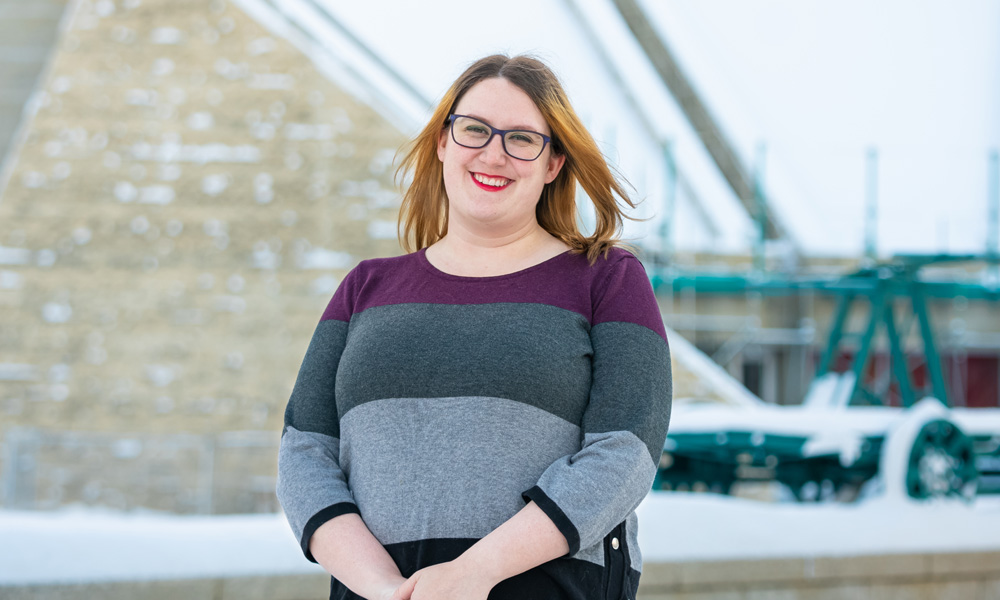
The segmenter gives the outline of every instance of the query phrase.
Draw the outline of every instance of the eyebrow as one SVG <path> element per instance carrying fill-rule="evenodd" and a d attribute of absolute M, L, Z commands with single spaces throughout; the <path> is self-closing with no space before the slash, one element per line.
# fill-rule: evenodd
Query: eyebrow
<path fill-rule="evenodd" d="M 530 125 L 516 125 L 505 130 L 509 131 L 518 130 L 529 131 L 537 133 L 542 133 L 542 130 Z M 493 128 L 497 128 L 487 119 L 474 113 L 467 113 L 466 116 L 472 117 L 485 123 Z"/>

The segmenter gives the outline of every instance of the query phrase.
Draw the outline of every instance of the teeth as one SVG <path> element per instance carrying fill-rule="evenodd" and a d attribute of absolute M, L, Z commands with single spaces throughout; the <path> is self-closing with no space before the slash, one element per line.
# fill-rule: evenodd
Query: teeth
<path fill-rule="evenodd" d="M 500 187 L 504 186 L 508 184 L 510 180 L 505 178 L 494 178 L 488 177 L 478 174 L 474 174 L 474 178 L 479 182 L 491 186 L 496 187 Z"/>

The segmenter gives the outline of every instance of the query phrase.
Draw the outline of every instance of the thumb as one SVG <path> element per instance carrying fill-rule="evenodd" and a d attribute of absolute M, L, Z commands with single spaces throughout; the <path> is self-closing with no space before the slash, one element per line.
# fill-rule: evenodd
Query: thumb
<path fill-rule="evenodd" d="M 420 577 L 420 572 L 417 572 L 403 583 L 397 589 L 392 598 L 392 600 L 409 600 Z"/>

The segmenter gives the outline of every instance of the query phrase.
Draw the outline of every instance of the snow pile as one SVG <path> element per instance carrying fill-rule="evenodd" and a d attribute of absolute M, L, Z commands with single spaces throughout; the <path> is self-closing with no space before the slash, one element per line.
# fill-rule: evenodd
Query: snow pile
<path fill-rule="evenodd" d="M 128 514 L 82 510 L 47 512 L 0 511 L 0 585 L 128 580 L 177 579 L 323 572 L 318 566 L 307 562 L 282 515 L 178 516 L 155 514 Z"/>
<path fill-rule="evenodd" d="M 972 505 L 959 501 L 919 502 L 903 499 L 875 499 L 855 504 L 820 503 L 774 504 L 708 494 L 651 493 L 638 509 L 640 546 L 646 562 L 866 555 L 906 553 L 1000 550 L 1000 499 L 980 497 Z"/>
<path fill-rule="evenodd" d="M 913 406 L 889 431 L 882 449 L 880 468 L 886 497 L 901 498 L 906 496 L 906 480 L 909 467 L 909 459 L 915 443 L 923 427 L 933 420 L 948 420 L 948 410 L 939 400 L 932 398 L 925 398 Z"/>
<path fill-rule="evenodd" d="M 672 329 L 667 327 L 667 335 L 670 347 L 671 359 L 695 376 L 701 385 L 706 387 L 720 398 L 725 404 L 739 407 L 752 408 L 764 406 L 763 402 L 732 376 L 705 354 L 696 348 L 692 343 Z M 675 398 L 675 400 L 689 400 Z"/>
<path fill-rule="evenodd" d="M 1000 499 L 978 498 L 974 503 L 950 502 L 920 503 L 903 499 L 875 499 L 856 504 L 772 504 L 715 495 L 652 492 L 639 507 L 639 542 L 646 562 L 833 556 L 899 553 L 1000 550 Z M 321 573 L 319 567 L 305 560 L 282 515 L 255 515 L 194 517 L 79 511 L 48 513 L 0 512 L 0 585 L 221 577 L 272 574 Z"/>

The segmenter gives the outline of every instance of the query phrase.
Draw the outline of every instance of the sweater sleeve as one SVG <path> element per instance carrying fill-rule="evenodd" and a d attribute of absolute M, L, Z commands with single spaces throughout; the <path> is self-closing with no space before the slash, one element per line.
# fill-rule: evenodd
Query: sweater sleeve
<path fill-rule="evenodd" d="M 672 391 L 669 351 L 664 328 L 652 289 L 641 263 L 632 255 L 623 253 L 624 257 L 607 267 L 609 271 L 593 293 L 594 314 L 591 328 L 592 358 L 592 382 L 589 402 L 582 420 L 582 446 L 579 451 L 555 462 L 544 472 L 535 486 L 523 494 L 525 499 L 534 501 L 553 521 L 569 542 L 570 555 L 595 544 L 632 512 L 650 490 L 666 435 L 670 415 Z"/>
<path fill-rule="evenodd" d="M 338 365 L 345 346 L 351 311 L 350 293 L 352 273 L 346 277 L 329 304 L 314 332 L 302 363 L 286 409 L 278 459 L 277 497 L 307 559 L 316 562 L 309 550 L 311 536 L 325 522 L 339 515 L 359 512 L 340 464 L 340 429 L 335 397 L 335 384 Z"/>

